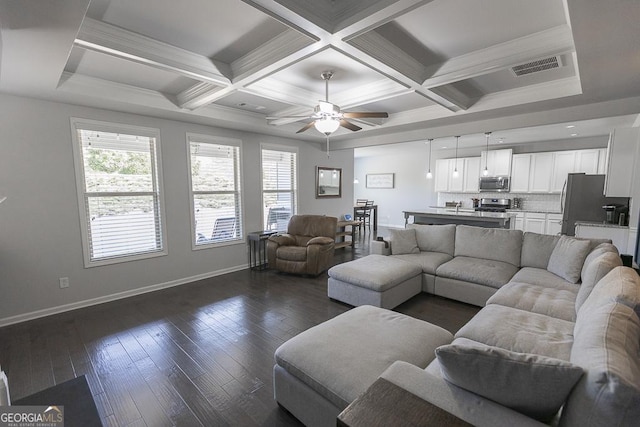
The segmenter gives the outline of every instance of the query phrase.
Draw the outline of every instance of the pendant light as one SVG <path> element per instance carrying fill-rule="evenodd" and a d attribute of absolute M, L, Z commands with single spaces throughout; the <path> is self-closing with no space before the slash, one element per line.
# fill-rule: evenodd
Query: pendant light
<path fill-rule="evenodd" d="M 491 132 L 485 132 L 486 142 L 486 150 L 485 163 L 485 167 L 483 171 L 483 176 L 487 176 L 489 175 L 488 166 L 488 160 L 489 142 L 489 138 L 491 134 Z"/>
<path fill-rule="evenodd" d="M 428 141 L 427 143 L 429 147 L 428 167 L 428 170 L 426 174 L 426 178 L 428 179 L 432 179 L 432 173 L 430 167 L 431 162 L 432 146 L 433 139 L 428 139 Z"/>
<path fill-rule="evenodd" d="M 459 176 L 458 169 L 457 170 L 458 151 L 459 136 L 456 136 L 456 142 L 455 161 L 455 165 L 453 173 L 453 177 L 456 178 Z"/>

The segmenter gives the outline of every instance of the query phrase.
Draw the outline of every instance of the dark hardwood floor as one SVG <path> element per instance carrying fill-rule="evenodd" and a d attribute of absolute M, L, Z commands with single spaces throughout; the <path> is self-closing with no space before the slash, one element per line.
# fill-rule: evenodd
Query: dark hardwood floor
<path fill-rule="evenodd" d="M 0 365 L 8 376 L 12 399 L 17 399 L 81 375 L 86 374 L 104 426 L 299 426 L 299 422 L 276 405 L 272 391 L 273 353 L 279 345 L 304 330 L 350 309 L 350 306 L 327 299 L 327 273 L 315 278 L 281 274 L 271 270 L 257 271 L 244 270 L 182 286 L 14 325 L 0 329 Z M 441 326 L 454 332 L 469 320 L 480 308 L 421 293 L 395 310 Z M 335 264 L 368 255 L 371 232 L 358 236 L 356 247 L 336 250 Z"/>

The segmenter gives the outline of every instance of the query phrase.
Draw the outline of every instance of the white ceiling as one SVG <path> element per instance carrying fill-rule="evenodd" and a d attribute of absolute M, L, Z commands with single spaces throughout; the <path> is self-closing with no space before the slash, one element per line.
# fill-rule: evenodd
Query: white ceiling
<path fill-rule="evenodd" d="M 302 134 L 294 133 L 305 124 L 288 119 L 266 120 L 268 116 L 308 115 L 325 94 L 321 71 L 334 70 L 329 90 L 330 100 L 346 111 L 387 111 L 390 118 L 358 120 L 361 132 L 340 129 L 332 135 L 334 148 L 348 148 L 465 135 L 471 145 L 484 140 L 483 131 L 493 131 L 496 138 L 502 133 L 513 143 L 566 138 L 566 123 L 580 122 L 582 136 L 605 135 L 614 127 L 635 125 L 640 103 L 640 1 L 525 0 L 319 0 L 304 2 L 293 0 L 67 0 L 61 2 L 46 0 L 0 0 L 0 92 L 171 118 L 320 142 L 324 136 L 312 129 Z M 510 68 L 514 66 L 553 56 L 560 58 L 561 67 L 516 78 Z"/>

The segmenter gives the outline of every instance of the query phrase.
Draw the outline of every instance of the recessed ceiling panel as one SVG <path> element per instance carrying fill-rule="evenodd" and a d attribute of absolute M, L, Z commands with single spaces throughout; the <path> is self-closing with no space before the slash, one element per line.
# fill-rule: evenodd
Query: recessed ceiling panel
<path fill-rule="evenodd" d="M 74 48 L 64 71 L 66 71 L 114 82 L 174 95 L 194 85 L 198 81 L 162 70 L 112 56 L 79 48 Z"/>
<path fill-rule="evenodd" d="M 186 50 L 229 63 L 256 48 L 288 28 L 257 9 L 237 0 L 184 0 L 180 1 L 170 0 L 111 0 L 106 8 L 103 1 L 89 12 L 89 16 Z"/>
<path fill-rule="evenodd" d="M 396 19 L 394 23 L 422 43 L 433 55 L 452 58 L 554 27 L 566 24 L 563 2 L 556 0 L 482 0 L 436 0 Z"/>
<path fill-rule="evenodd" d="M 290 106 L 290 105 L 262 97 L 242 91 L 237 91 L 215 102 L 215 104 L 240 109 L 246 111 L 268 115 L 273 114 Z"/>
<path fill-rule="evenodd" d="M 399 113 L 405 111 L 432 106 L 436 104 L 424 96 L 414 93 L 406 94 L 375 102 L 364 104 L 359 107 L 367 111 L 385 111 L 391 114 Z"/>

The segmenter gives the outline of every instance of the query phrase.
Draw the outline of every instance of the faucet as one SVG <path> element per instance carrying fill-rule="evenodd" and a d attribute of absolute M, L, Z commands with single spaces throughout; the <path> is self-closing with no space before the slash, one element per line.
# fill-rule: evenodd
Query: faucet
<path fill-rule="evenodd" d="M 456 213 L 459 213 L 459 209 L 461 206 L 461 202 L 457 202 L 455 206 L 456 208 Z"/>

